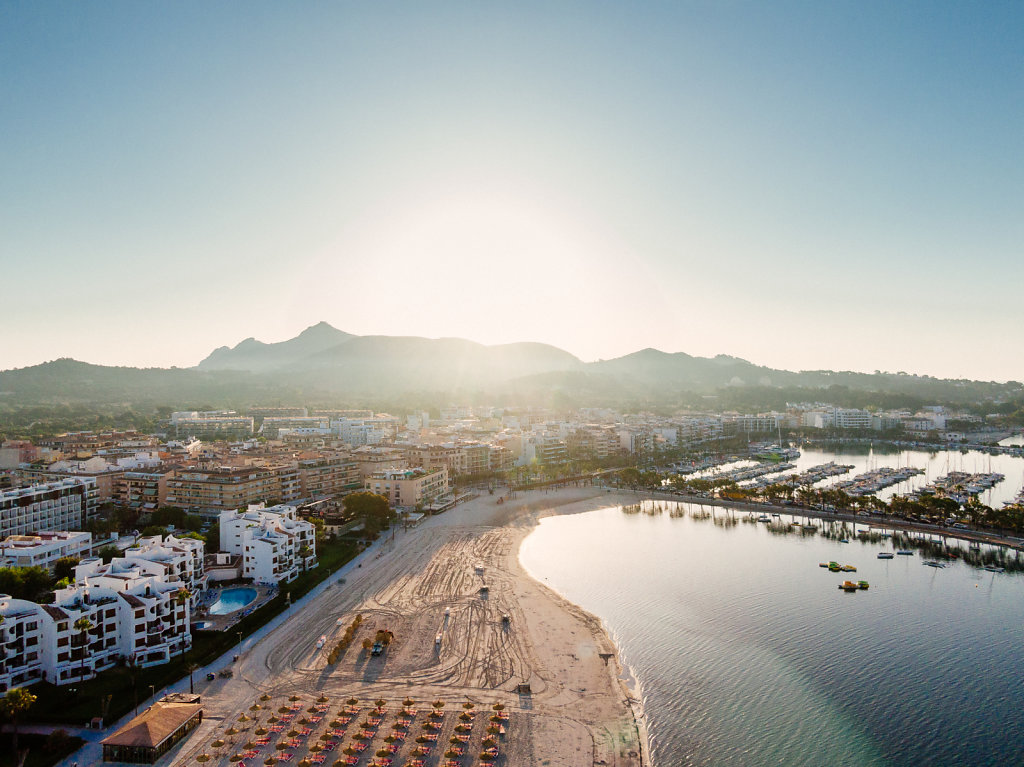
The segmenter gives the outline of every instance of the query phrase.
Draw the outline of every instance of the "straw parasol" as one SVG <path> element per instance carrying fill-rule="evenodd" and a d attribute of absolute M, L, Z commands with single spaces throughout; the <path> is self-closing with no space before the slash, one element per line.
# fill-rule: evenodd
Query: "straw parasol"
<path fill-rule="evenodd" d="M 288 733 L 288 737 L 293 738 L 298 736 L 299 732 L 295 729 L 291 729 Z"/>
<path fill-rule="evenodd" d="M 460 721 L 466 722 L 470 721 L 474 718 L 467 712 L 463 712 L 459 717 Z"/>
<path fill-rule="evenodd" d="M 264 701 L 269 701 L 271 698 L 271 696 L 265 693 L 261 695 L 259 700 Z"/>
<path fill-rule="evenodd" d="M 294 694 L 288 698 L 290 701 L 295 702 L 300 700 L 300 696 Z"/>
<path fill-rule="evenodd" d="M 279 707 L 278 712 L 284 714 L 289 712 L 291 710 L 286 706 L 283 706 Z"/>
<path fill-rule="evenodd" d="M 228 735 L 234 735 L 236 734 L 240 731 L 232 725 L 229 729 L 224 732 Z"/>
<path fill-rule="evenodd" d="M 433 701 L 431 705 L 436 709 L 444 708 L 445 704 L 446 703 L 442 700 L 438 699 L 438 700 Z"/>
<path fill-rule="evenodd" d="M 380 749 L 376 752 L 376 756 L 383 758 L 390 756 L 392 754 L 386 749 Z"/>
<path fill-rule="evenodd" d="M 343 725 L 342 724 L 339 720 L 335 719 L 330 722 L 329 725 L 332 728 L 339 728 Z"/>
<path fill-rule="evenodd" d="M 250 720 L 250 717 L 249 717 L 244 713 L 238 717 L 238 721 L 241 722 L 245 722 Z"/>
<path fill-rule="evenodd" d="M 496 757 L 492 754 L 487 752 L 482 752 L 479 757 L 479 760 L 489 762 L 494 761 Z"/>
<path fill-rule="evenodd" d="M 381 698 L 375 701 L 375 705 L 378 707 L 382 707 L 386 705 L 387 701 L 386 700 Z"/>
<path fill-rule="evenodd" d="M 275 746 L 276 749 L 282 751 L 288 748 L 287 744 L 283 742 L 278 742 Z"/>
<path fill-rule="evenodd" d="M 496 725 L 489 725 L 486 731 L 487 733 L 492 735 L 500 733 L 500 728 Z"/>
<path fill-rule="evenodd" d="M 225 741 L 221 739 L 219 739 L 214 741 L 211 745 L 214 748 L 220 748 L 224 746 L 225 745 Z"/>
<path fill-rule="evenodd" d="M 303 725 L 307 725 L 311 722 L 310 721 L 307 717 L 303 717 L 298 720 L 298 723 Z"/>
<path fill-rule="evenodd" d="M 467 710 L 469 710 L 475 708 L 475 704 L 471 702 L 468 701 L 463 704 L 463 708 Z"/>
<path fill-rule="evenodd" d="M 275 715 L 271 715 L 268 719 L 267 722 L 272 724 L 278 722 L 279 718 Z"/>
<path fill-rule="evenodd" d="M 410 698 L 407 698 L 403 700 L 403 705 L 406 707 L 410 707 L 415 704 L 414 700 Z"/>
<path fill-rule="evenodd" d="M 449 749 L 449 750 L 444 753 L 446 754 L 444 754 L 446 758 L 457 758 L 460 756 L 456 751 Z"/>
<path fill-rule="evenodd" d="M 490 737 L 483 740 L 482 745 L 485 748 L 491 748 L 497 745 L 497 741 Z"/>
<path fill-rule="evenodd" d="M 497 711 L 501 711 L 505 709 L 505 705 L 503 703 L 497 702 L 492 707 L 493 710 Z"/>
<path fill-rule="evenodd" d="M 332 737 L 330 733 L 326 732 L 320 736 L 320 740 L 327 741 L 329 741 Z"/>
<path fill-rule="evenodd" d="M 471 731 L 472 727 L 465 724 L 459 724 L 454 727 L 456 732 L 462 733 Z"/>
<path fill-rule="evenodd" d="M 264 760 L 264 764 L 270 766 L 274 765 L 276 764 L 278 760 L 274 757 L 273 756 L 269 756 Z"/>
<path fill-rule="evenodd" d="M 349 756 L 355 755 L 358 752 L 354 749 L 350 745 L 343 750 L 343 753 Z"/>
<path fill-rule="evenodd" d="M 314 753 L 318 752 L 322 750 L 322 746 L 317 743 L 313 743 L 309 748 L 309 751 Z"/>
<path fill-rule="evenodd" d="M 235 763 L 233 762 L 238 762 L 242 760 L 242 756 L 241 755 L 236 753 L 230 756 L 229 761 Z"/>
<path fill-rule="evenodd" d="M 329 700 L 327 696 L 322 694 L 321 695 L 317 700 L 318 703 L 325 703 Z"/>
<path fill-rule="evenodd" d="M 263 727 L 259 727 L 255 730 L 255 734 L 260 736 L 268 734 L 268 730 Z"/>
<path fill-rule="evenodd" d="M 210 754 L 202 753 L 196 757 L 197 761 L 203 763 L 208 761 L 212 758 Z"/>
<path fill-rule="evenodd" d="M 351 697 L 346 701 L 348 705 L 352 706 L 356 705 L 360 702 L 357 698 Z"/>

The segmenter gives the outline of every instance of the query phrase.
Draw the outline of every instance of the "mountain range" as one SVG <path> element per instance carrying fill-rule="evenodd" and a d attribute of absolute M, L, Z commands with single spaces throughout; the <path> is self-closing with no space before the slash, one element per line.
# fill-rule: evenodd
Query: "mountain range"
<path fill-rule="evenodd" d="M 996 400 L 1019 393 L 1020 385 L 947 380 L 903 374 L 814 371 L 794 372 L 764 367 L 727 355 L 705 358 L 647 348 L 615 359 L 587 363 L 561 349 L 542 343 L 517 343 L 488 346 L 463 339 L 352 335 L 322 322 L 283 342 L 265 343 L 252 338 L 215 349 L 194 368 L 180 369 L 110 367 L 63 359 L 30 367 L 0 372 L 0 406 L 11 403 L 96 402 L 112 403 L 157 402 L 184 406 L 197 402 L 240 405 L 260 403 L 392 399 L 413 394 L 448 398 L 473 394 L 499 401 L 550 401 L 553 395 L 571 404 L 613 404 L 625 402 L 698 402 L 710 396 L 720 397 L 723 404 L 744 402 L 756 393 L 755 402 L 773 403 L 837 390 L 950 402 Z"/>

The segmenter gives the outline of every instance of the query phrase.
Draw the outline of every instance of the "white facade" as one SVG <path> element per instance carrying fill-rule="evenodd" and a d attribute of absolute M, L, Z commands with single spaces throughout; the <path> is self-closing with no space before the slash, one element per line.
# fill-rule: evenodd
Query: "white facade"
<path fill-rule="evenodd" d="M 44 665 L 42 653 L 43 622 L 47 616 L 41 606 L 33 602 L 13 598 L 7 595 L 0 595 L 0 614 L 4 619 L 0 627 L 0 694 L 14 687 L 27 686 L 43 679 Z"/>
<path fill-rule="evenodd" d="M 445 466 L 432 471 L 424 471 L 423 469 L 389 470 L 377 472 L 366 478 L 364 485 L 364 490 L 385 496 L 393 507 L 413 507 L 421 503 L 428 504 L 449 492 L 449 473 Z"/>
<path fill-rule="evenodd" d="M 286 505 L 267 507 L 260 504 L 249 506 L 246 511 L 223 511 L 220 516 L 220 546 L 222 551 L 242 555 L 242 577 L 251 579 L 257 583 L 278 583 L 291 581 L 301 572 L 316 567 L 315 528 L 311 523 L 298 519 L 295 507 Z"/>
<path fill-rule="evenodd" d="M 198 607 L 202 591 L 207 588 L 208 580 L 205 568 L 205 546 L 203 541 L 191 538 L 177 538 L 171 534 L 162 539 L 160 535 L 140 538 L 137 543 L 123 551 L 122 556 L 111 562 L 124 562 L 127 566 L 135 565 L 146 574 L 160 577 L 168 583 L 177 584 L 189 592 L 189 609 L 193 610 Z"/>
<path fill-rule="evenodd" d="M 42 531 L 81 529 L 92 514 L 97 494 L 97 483 L 93 477 L 76 477 L 0 492 L 0 537 L 31 534 Z"/>
<path fill-rule="evenodd" d="M 92 550 L 92 536 L 90 532 L 55 531 L 38 533 L 34 535 L 11 535 L 0 543 L 0 566 L 9 567 L 25 567 L 38 566 L 52 571 L 54 563 L 65 557 L 75 557 L 80 558 L 90 555 Z"/>

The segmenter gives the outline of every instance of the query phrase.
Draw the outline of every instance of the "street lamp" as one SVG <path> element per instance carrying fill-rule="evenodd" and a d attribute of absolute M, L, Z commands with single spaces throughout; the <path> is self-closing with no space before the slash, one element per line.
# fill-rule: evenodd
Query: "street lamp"
<path fill-rule="evenodd" d="M 155 698 L 155 685 L 149 685 L 149 688 L 151 692 L 151 698 Z"/>
<path fill-rule="evenodd" d="M 242 632 L 236 632 L 236 634 L 238 638 L 238 655 L 240 655 L 241 650 L 242 636 Z"/>

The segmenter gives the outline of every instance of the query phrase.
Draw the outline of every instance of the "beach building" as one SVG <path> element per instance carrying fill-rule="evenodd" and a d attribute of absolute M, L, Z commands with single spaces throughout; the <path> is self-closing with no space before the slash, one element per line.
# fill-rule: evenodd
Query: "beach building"
<path fill-rule="evenodd" d="M 294 580 L 300 573 L 316 566 L 315 531 L 313 524 L 298 518 L 296 506 L 284 505 L 266 507 L 262 503 L 247 507 L 246 511 L 223 511 L 220 516 L 220 547 L 223 552 L 242 555 L 242 577 L 251 579 L 256 583 L 277 584 Z"/>
<path fill-rule="evenodd" d="M 258 502 L 276 502 L 280 500 L 280 486 L 278 477 L 272 469 L 260 467 L 240 467 L 223 466 L 209 469 L 182 469 L 167 481 L 167 504 L 202 513 L 218 513 L 225 509 L 239 509 Z"/>
<path fill-rule="evenodd" d="M 396 469 L 380 471 L 366 478 L 363 489 L 386 497 L 393 507 L 414 507 L 420 504 L 428 504 L 449 492 L 449 475 L 446 466 L 430 470 L 420 468 L 400 470 Z"/>
<path fill-rule="evenodd" d="M 34 602 L 14 598 L 5 594 L 0 594 L 0 617 L 4 618 L 0 626 L 0 694 L 12 688 L 31 685 L 44 679 L 44 662 L 42 656 L 42 627 L 45 615 L 43 608 Z"/>
<path fill-rule="evenodd" d="M 141 538 L 133 545 L 124 550 L 121 557 L 114 560 L 136 565 L 146 574 L 156 576 L 169 583 L 176 584 L 190 592 L 189 605 L 192 611 L 199 605 L 202 591 L 206 590 L 208 582 L 205 566 L 205 545 L 203 541 L 187 537 L 178 538 L 172 535 L 164 537 L 158 535 Z"/>
<path fill-rule="evenodd" d="M 152 510 L 166 505 L 168 481 L 173 477 L 176 466 L 169 466 L 165 468 L 157 468 L 134 470 L 125 470 L 121 477 L 121 483 L 117 491 L 118 500 L 129 508 L 137 510 Z"/>
<path fill-rule="evenodd" d="M 298 460 L 297 465 L 301 486 L 301 494 L 304 499 L 311 500 L 341 495 L 361 489 L 362 485 L 359 464 L 347 456 L 338 454 L 321 456 L 314 458 L 303 458 Z"/>
<path fill-rule="evenodd" d="M 111 735 L 101 741 L 104 761 L 141 764 L 154 764 L 202 722 L 203 710 L 199 695 L 176 693 L 162 698 Z"/>
<path fill-rule="evenodd" d="M 31 535 L 17 535 L 9 536 L 0 543 L 0 567 L 24 567 L 39 566 L 51 571 L 58 560 L 67 557 L 83 558 L 90 555 L 92 550 L 92 535 L 88 532 L 64 531 L 39 532 Z"/>
<path fill-rule="evenodd" d="M 37 532 L 57 530 L 80 530 L 93 515 L 96 502 L 96 481 L 91 477 L 74 477 L 0 492 L 0 536 L 33 534 Z"/>

